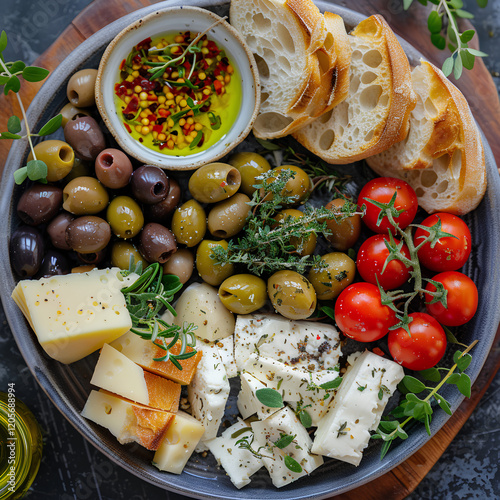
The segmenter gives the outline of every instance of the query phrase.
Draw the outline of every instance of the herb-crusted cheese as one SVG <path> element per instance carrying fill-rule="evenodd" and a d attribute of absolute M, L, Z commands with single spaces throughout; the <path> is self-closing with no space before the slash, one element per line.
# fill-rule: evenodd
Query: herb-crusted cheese
<path fill-rule="evenodd" d="M 397 385 L 405 375 L 403 369 L 399 364 L 367 351 L 360 355 L 346 374 L 342 383 L 325 416 L 319 421 L 314 440 L 312 452 L 341 460 L 358 466 L 361 460 L 363 451 L 368 444 L 370 436 L 369 431 L 376 429 L 388 400 L 395 390 Z"/>
<path fill-rule="evenodd" d="M 238 373 L 234 356 L 234 337 L 232 335 L 223 339 L 212 342 L 197 338 L 197 350 L 203 349 L 203 347 L 208 348 L 215 349 L 218 353 L 226 370 L 227 377 L 230 378 L 236 377 Z"/>
<path fill-rule="evenodd" d="M 232 482 L 238 489 L 250 483 L 250 477 L 263 466 L 263 461 L 248 450 L 240 448 L 236 442 L 244 437 L 252 435 L 252 430 L 244 421 L 240 420 L 238 422 L 227 429 L 220 437 L 207 441 L 206 444 L 218 462 L 224 469 L 229 476 Z M 247 429 L 246 433 L 242 429 Z M 236 433 L 236 437 L 231 437 Z"/>
<path fill-rule="evenodd" d="M 266 387 L 266 385 L 249 373 L 243 372 L 240 377 L 241 383 L 241 389 L 238 395 L 237 405 L 241 416 L 245 419 L 256 413 L 259 419 L 263 419 L 275 412 L 280 408 L 273 408 L 263 405 L 256 396 L 256 391 Z"/>
<path fill-rule="evenodd" d="M 310 452 L 312 443 L 311 438 L 294 413 L 289 407 L 284 407 L 264 420 L 251 423 L 255 440 L 252 446 L 254 450 L 263 447 L 259 452 L 264 456 L 263 461 L 271 477 L 273 484 L 279 488 L 288 484 L 311 472 L 323 464 L 323 458 Z M 291 456 L 302 468 L 302 472 L 293 472 L 285 465 L 285 456 Z M 287 446 L 281 449 L 273 445 L 284 435 L 295 436 L 292 442 Z"/>

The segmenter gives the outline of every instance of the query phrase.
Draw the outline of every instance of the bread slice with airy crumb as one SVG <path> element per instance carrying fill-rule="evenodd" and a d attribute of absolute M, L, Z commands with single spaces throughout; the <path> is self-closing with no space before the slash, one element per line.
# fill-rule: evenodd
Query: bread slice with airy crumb
<path fill-rule="evenodd" d="M 427 62 L 421 60 L 421 65 L 416 67 L 412 73 L 413 86 L 418 96 L 417 104 L 410 117 L 410 130 L 406 139 L 380 154 L 367 159 L 368 165 L 380 175 L 397 177 L 405 180 L 415 189 L 420 205 L 429 213 L 444 211 L 460 215 L 466 214 L 477 207 L 485 192 L 487 184 L 484 153 L 478 129 L 464 96 L 444 75 L 439 69 Z"/>
<path fill-rule="evenodd" d="M 339 51 L 343 48 L 341 59 L 342 76 L 348 69 L 348 61 L 350 52 L 343 22 L 339 16 L 330 17 L 326 20 L 311 0 L 232 0 L 230 10 L 230 22 L 241 33 L 255 56 L 259 70 L 261 86 L 261 103 L 260 112 L 254 124 L 254 133 L 257 137 L 267 139 L 285 136 L 307 124 L 337 102 L 334 98 L 336 87 L 334 79 L 338 78 L 335 70 Z"/>
<path fill-rule="evenodd" d="M 410 68 L 408 60 L 393 32 L 382 16 L 374 15 L 360 23 L 348 36 L 352 50 L 349 91 L 346 99 L 330 111 L 294 133 L 294 137 L 308 149 L 328 163 L 337 164 L 344 164 L 363 159 L 387 149 L 395 143 L 404 139 L 408 131 L 409 116 L 416 103 L 416 96 L 412 89 Z"/>

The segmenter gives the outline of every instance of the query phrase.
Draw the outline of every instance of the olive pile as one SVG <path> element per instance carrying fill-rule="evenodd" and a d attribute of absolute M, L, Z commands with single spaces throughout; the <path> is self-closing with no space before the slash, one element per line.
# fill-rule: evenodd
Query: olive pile
<path fill-rule="evenodd" d="M 279 271 L 270 276 L 267 284 L 262 278 L 249 274 L 239 274 L 232 263 L 217 264 L 211 256 L 213 247 L 219 245 L 228 249 L 228 239 L 237 236 L 245 225 L 250 209 L 248 203 L 255 190 L 258 175 L 271 170 L 271 166 L 263 156 L 255 153 L 238 153 L 231 156 L 227 163 L 208 164 L 195 171 L 188 180 L 189 198 L 181 205 L 181 187 L 178 181 L 156 166 L 143 165 L 136 168 L 123 151 L 107 147 L 103 132 L 87 107 L 94 104 L 95 70 L 81 70 L 69 80 L 67 94 L 70 101 L 62 110 L 65 141 L 45 140 L 35 146 L 36 157 L 48 164 L 47 184 L 32 183 L 26 187 L 17 204 L 17 213 L 23 224 L 12 235 L 10 246 L 11 263 L 14 270 L 20 277 L 42 277 L 86 270 L 97 265 L 111 265 L 127 269 L 132 255 L 135 262 L 149 263 L 158 262 L 164 265 L 164 272 L 178 275 L 184 284 L 190 279 L 195 265 L 200 279 L 218 288 L 221 301 L 230 311 L 246 315 L 261 308 L 269 297 L 276 310 L 288 318 L 297 319 L 308 317 L 315 309 L 317 300 L 333 299 L 354 279 L 355 263 L 345 253 L 335 252 L 322 256 L 326 267 L 311 270 L 306 278 L 293 271 Z M 285 165 L 272 170 L 277 174 L 285 168 L 294 170 L 294 176 L 287 182 L 283 194 L 295 200 L 295 204 L 276 214 L 276 226 L 286 218 L 303 218 L 303 212 L 294 208 L 308 197 L 313 182 L 305 172 L 294 165 Z M 360 217 L 354 216 L 339 224 L 329 220 L 331 246 L 338 250 L 346 250 L 354 244 L 360 234 Z M 292 239 L 289 243 L 299 249 L 301 256 L 314 254 L 317 236 L 311 234 L 305 242 Z M 345 202 L 337 199 L 329 203 L 327 207 L 337 208 Z"/>

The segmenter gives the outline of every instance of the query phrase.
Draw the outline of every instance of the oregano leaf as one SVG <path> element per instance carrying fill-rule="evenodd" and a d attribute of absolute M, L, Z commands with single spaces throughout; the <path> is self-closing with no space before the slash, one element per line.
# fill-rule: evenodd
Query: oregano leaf
<path fill-rule="evenodd" d="M 290 445 L 293 441 L 295 437 L 296 436 L 292 435 L 282 434 L 280 438 L 273 444 L 280 449 L 283 449 Z"/>
<path fill-rule="evenodd" d="M 319 385 L 320 388 L 328 391 L 329 390 L 339 387 L 342 381 L 342 376 L 341 378 L 340 376 L 335 379 L 324 383 Z"/>
<path fill-rule="evenodd" d="M 486 57 L 489 55 L 479 50 L 474 49 L 470 48 L 465 49 L 470 53 L 475 56 L 482 57 Z"/>
<path fill-rule="evenodd" d="M 53 133 L 54 132 L 58 129 L 59 129 L 62 123 L 62 115 L 60 114 L 52 118 L 46 123 L 43 126 L 38 133 L 39 136 L 46 136 Z"/>
<path fill-rule="evenodd" d="M 451 408 L 448 402 L 440 395 L 435 393 L 434 398 L 440 407 L 444 411 L 449 415 L 453 415 L 452 414 Z"/>
<path fill-rule="evenodd" d="M 474 17 L 475 16 L 471 13 L 462 9 L 456 9 L 455 11 L 456 15 L 460 17 L 460 18 L 469 19 L 473 19 Z"/>
<path fill-rule="evenodd" d="M 4 95 L 8 95 L 9 91 L 11 91 L 15 93 L 19 92 L 20 88 L 20 81 L 18 77 L 14 75 L 14 76 L 10 77 L 7 83 L 5 84 L 4 89 Z"/>
<path fill-rule="evenodd" d="M 3 29 L 0 35 L 0 53 L 4 51 L 7 46 L 7 42 L 8 42 L 6 33 Z"/>
<path fill-rule="evenodd" d="M 456 361 L 457 367 L 460 372 L 462 372 L 466 369 L 467 369 L 470 364 L 472 360 L 472 356 L 470 354 L 466 353 L 460 358 Z"/>
<path fill-rule="evenodd" d="M 1 139 L 8 140 L 13 139 L 13 140 L 22 138 L 21 136 L 17 134 L 13 134 L 9 132 L 1 132 L 0 135 L 0 141 Z"/>
<path fill-rule="evenodd" d="M 437 11 L 433 10 L 429 15 L 428 17 L 428 21 L 427 22 L 429 31 L 433 34 L 436 34 L 441 32 L 442 28 L 442 19 L 440 15 L 439 15 Z"/>
<path fill-rule="evenodd" d="M 460 36 L 460 38 L 461 42 L 466 43 L 470 41 L 474 37 L 475 31 L 472 29 L 471 29 L 463 32 Z"/>
<path fill-rule="evenodd" d="M 25 166 L 18 169 L 14 172 L 14 178 L 16 185 L 20 185 L 26 180 L 28 176 L 27 171 L 27 167 Z"/>
<path fill-rule="evenodd" d="M 299 418 L 302 425 L 306 428 L 308 428 L 312 426 L 312 419 L 308 412 L 305 410 L 301 410 L 299 414 Z"/>
<path fill-rule="evenodd" d="M 435 47 L 439 49 L 440 50 L 444 50 L 446 46 L 446 40 L 441 34 L 437 33 L 433 33 L 432 35 L 431 33 L 431 41 Z"/>
<path fill-rule="evenodd" d="M 268 151 L 276 151 L 281 149 L 281 147 L 275 144 L 269 140 L 265 140 L 257 138 L 256 137 L 257 142 L 265 149 Z"/>
<path fill-rule="evenodd" d="M 10 73 L 13 74 L 17 73 L 21 71 L 21 73 L 26 66 L 26 64 L 22 61 L 15 61 L 9 69 Z"/>
<path fill-rule="evenodd" d="M 439 382 L 441 379 L 441 375 L 438 369 L 436 368 L 430 368 L 430 369 L 419 371 L 420 376 L 426 380 L 428 380 L 432 382 Z"/>
<path fill-rule="evenodd" d="M 289 455 L 284 456 L 284 462 L 286 467 L 291 471 L 296 473 L 300 473 L 303 470 L 301 465 Z"/>
<path fill-rule="evenodd" d="M 453 71 L 454 77 L 455 79 L 459 79 L 462 73 L 463 69 L 462 59 L 460 57 L 456 57 L 454 60 L 454 67 Z"/>
<path fill-rule="evenodd" d="M 423 383 L 419 380 L 411 376 L 407 375 L 403 378 L 402 382 L 410 392 L 415 393 L 419 393 L 425 390 L 425 384 Z"/>
<path fill-rule="evenodd" d="M 28 66 L 23 70 L 22 75 L 25 80 L 29 82 L 38 82 L 43 80 L 49 75 L 49 71 L 44 68 L 33 66 Z"/>
<path fill-rule="evenodd" d="M 256 391 L 255 394 L 258 400 L 265 406 L 272 408 L 279 408 L 283 407 L 283 402 L 282 397 L 280 393 L 274 389 L 270 388 L 261 388 Z"/>
<path fill-rule="evenodd" d="M 15 134 L 16 134 L 21 131 L 21 123 L 20 119 L 16 116 L 11 116 L 8 120 L 7 124 L 7 128 L 10 133 Z"/>
<path fill-rule="evenodd" d="M 48 171 L 47 165 L 43 161 L 39 160 L 32 160 L 27 163 L 27 171 L 29 179 L 34 181 L 46 179 Z"/>
<path fill-rule="evenodd" d="M 458 382 L 460 378 L 460 374 L 455 373 L 451 375 L 446 381 L 447 384 L 456 385 Z"/>
<path fill-rule="evenodd" d="M 462 394 L 468 398 L 472 397 L 471 396 L 471 380 L 470 378 L 467 374 L 463 373 L 459 376 L 459 379 L 456 385 L 458 389 Z"/>
<path fill-rule="evenodd" d="M 460 56 L 463 65 L 466 69 L 471 70 L 473 69 L 475 61 L 475 56 L 466 50 L 461 50 L 460 52 Z"/>

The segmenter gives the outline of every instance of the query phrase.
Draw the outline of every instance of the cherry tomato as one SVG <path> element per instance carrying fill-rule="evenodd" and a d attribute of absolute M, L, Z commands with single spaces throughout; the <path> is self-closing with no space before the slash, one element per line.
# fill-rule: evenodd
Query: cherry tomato
<path fill-rule="evenodd" d="M 386 260 L 389 255 L 389 251 L 386 246 L 385 241 L 389 242 L 390 238 L 386 235 L 374 235 L 363 242 L 358 252 L 356 265 L 359 273 L 364 281 L 377 285 L 377 280 L 384 290 L 389 290 L 398 288 L 408 281 L 410 274 L 410 269 L 400 260 L 390 260 L 382 274 L 382 271 Z M 407 246 L 403 244 L 401 251 L 405 257 L 410 258 L 410 254 Z M 396 246 L 400 243 L 398 239 L 393 239 Z"/>
<path fill-rule="evenodd" d="M 425 293 L 426 308 L 428 313 L 438 320 L 442 324 L 448 326 L 459 326 L 464 324 L 469 321 L 474 315 L 477 309 L 478 303 L 478 293 L 477 288 L 473 281 L 467 276 L 462 273 L 454 271 L 447 271 L 434 276 L 432 280 L 442 283 L 447 293 L 447 305 L 446 309 L 440 301 L 429 305 L 433 297 L 429 294 Z M 425 289 L 432 292 L 436 291 L 436 287 L 432 283 L 428 283 Z"/>
<path fill-rule="evenodd" d="M 394 235 L 394 229 L 386 216 L 382 219 L 379 226 L 377 222 L 381 209 L 367 200 L 370 199 L 382 203 L 389 203 L 396 191 L 395 209 L 404 211 L 394 219 L 399 225 L 402 230 L 412 223 L 417 211 L 418 205 L 417 197 L 412 187 L 405 181 L 389 177 L 380 177 L 369 181 L 362 189 L 358 198 L 358 205 L 361 207 L 364 203 L 366 206 L 366 212 L 362 220 L 373 232 L 387 234 L 389 229 Z"/>
<path fill-rule="evenodd" d="M 413 313 L 409 315 L 413 319 L 409 325 L 410 334 L 403 328 L 399 328 L 389 332 L 388 341 L 389 350 L 394 360 L 406 368 L 419 371 L 428 369 L 436 365 L 442 358 L 446 349 L 446 335 L 440 324 L 431 316 L 425 313 Z"/>
<path fill-rule="evenodd" d="M 454 236 L 440 238 L 433 247 L 431 243 L 425 243 L 422 247 L 418 249 L 418 256 L 422 265 L 429 269 L 437 272 L 450 271 L 456 270 L 462 267 L 470 255 L 471 249 L 471 234 L 467 226 L 463 220 L 454 215 L 446 213 L 440 213 L 429 216 L 420 224 L 429 228 L 436 225 L 441 221 L 441 231 L 451 234 Z M 414 243 L 416 247 L 421 244 L 424 239 L 429 236 L 430 232 L 424 229 L 418 228 L 414 235 Z"/>
<path fill-rule="evenodd" d="M 361 342 L 371 342 L 379 339 L 386 335 L 390 327 L 396 324 L 395 312 L 381 303 L 381 296 L 378 287 L 370 283 L 366 283 L 362 282 L 353 284 L 343 290 L 337 299 L 335 306 L 335 321 L 342 332 L 347 336 Z"/>

